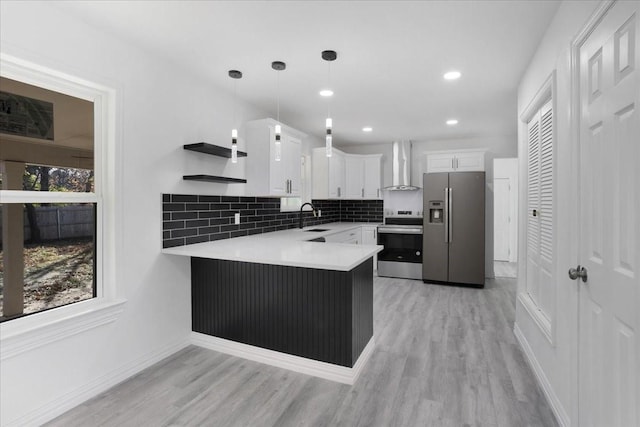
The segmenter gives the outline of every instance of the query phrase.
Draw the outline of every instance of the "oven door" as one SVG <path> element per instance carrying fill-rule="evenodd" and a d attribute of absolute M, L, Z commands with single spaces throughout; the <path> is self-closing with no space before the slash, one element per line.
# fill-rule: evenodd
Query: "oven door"
<path fill-rule="evenodd" d="M 406 229 L 395 228 L 391 229 L 386 229 L 380 226 L 378 229 L 378 244 L 384 247 L 382 251 L 378 253 L 378 261 L 384 261 L 405 262 L 422 264 L 422 230 L 416 228 Z"/>

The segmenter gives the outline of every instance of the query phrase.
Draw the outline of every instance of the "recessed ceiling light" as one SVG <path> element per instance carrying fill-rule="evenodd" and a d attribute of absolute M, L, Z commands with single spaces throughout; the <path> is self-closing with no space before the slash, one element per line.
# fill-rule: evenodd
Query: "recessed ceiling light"
<path fill-rule="evenodd" d="M 364 132 L 372 132 L 373 128 L 372 130 L 372 127 L 363 127 L 362 130 Z"/>
<path fill-rule="evenodd" d="M 457 71 L 453 70 L 455 71 L 450 71 L 444 74 L 443 76 L 445 80 L 455 80 L 461 77 L 461 73 L 458 71 Z"/>
<path fill-rule="evenodd" d="M 452 126 L 458 124 L 458 120 L 456 119 L 450 119 L 446 121 L 446 124 Z"/>
<path fill-rule="evenodd" d="M 329 97 L 333 95 L 333 91 L 329 89 L 324 89 L 319 92 L 320 95 L 324 97 Z"/>

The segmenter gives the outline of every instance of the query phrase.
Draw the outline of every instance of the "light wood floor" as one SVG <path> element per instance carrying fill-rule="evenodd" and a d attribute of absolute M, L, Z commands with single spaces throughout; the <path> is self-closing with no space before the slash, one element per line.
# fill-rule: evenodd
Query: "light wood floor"
<path fill-rule="evenodd" d="M 552 426 L 557 425 L 513 336 L 515 280 L 509 279 L 489 280 L 484 290 L 424 284 L 420 281 L 397 279 L 375 278 L 374 305 L 376 348 L 357 383 L 352 387 L 272 367 L 192 346 L 187 348 L 56 419 L 50 426 L 291 426 Z"/>

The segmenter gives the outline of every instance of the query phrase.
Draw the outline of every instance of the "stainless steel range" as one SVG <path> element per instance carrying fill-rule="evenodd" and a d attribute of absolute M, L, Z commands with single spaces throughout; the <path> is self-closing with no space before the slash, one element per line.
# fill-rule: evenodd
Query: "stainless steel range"
<path fill-rule="evenodd" d="M 402 215 L 386 217 L 383 225 L 378 226 L 378 236 L 377 243 L 385 247 L 378 255 L 378 276 L 404 278 L 422 280 L 422 270 L 423 218 L 419 216 L 412 216 L 410 211 Z"/>

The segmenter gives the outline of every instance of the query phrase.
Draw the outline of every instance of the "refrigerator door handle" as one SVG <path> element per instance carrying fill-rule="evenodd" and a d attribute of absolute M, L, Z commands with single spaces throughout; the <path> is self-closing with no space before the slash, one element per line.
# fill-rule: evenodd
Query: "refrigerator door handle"
<path fill-rule="evenodd" d="M 448 209 L 448 242 L 452 242 L 453 234 L 453 224 L 452 220 L 453 208 L 453 203 L 452 188 L 448 188 L 448 199 L 447 203 Z"/>
<path fill-rule="evenodd" d="M 444 239 L 445 243 L 449 243 L 449 193 L 450 189 L 445 187 L 444 213 L 444 228 L 445 234 Z"/>

